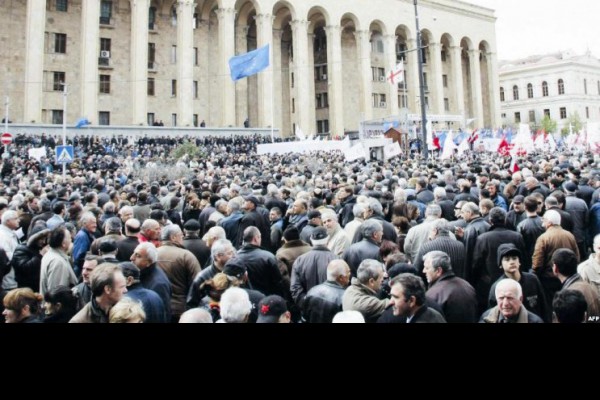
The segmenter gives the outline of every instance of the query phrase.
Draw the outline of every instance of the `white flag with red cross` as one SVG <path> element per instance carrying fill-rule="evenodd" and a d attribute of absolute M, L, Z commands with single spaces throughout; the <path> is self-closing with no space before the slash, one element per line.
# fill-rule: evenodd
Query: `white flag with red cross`
<path fill-rule="evenodd" d="M 389 82 L 393 85 L 397 85 L 399 83 L 404 81 L 404 63 L 400 62 L 402 63 L 397 64 L 395 68 L 391 70 L 387 78 Z"/>

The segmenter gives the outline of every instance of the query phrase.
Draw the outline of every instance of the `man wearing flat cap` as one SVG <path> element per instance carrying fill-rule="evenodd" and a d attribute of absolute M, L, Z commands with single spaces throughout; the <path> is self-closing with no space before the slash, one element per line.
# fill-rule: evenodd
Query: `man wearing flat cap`
<path fill-rule="evenodd" d="M 260 204 L 257 198 L 252 195 L 244 197 L 244 215 L 240 221 L 239 235 L 243 235 L 238 239 L 238 243 L 243 243 L 243 236 L 244 232 L 248 227 L 253 226 L 259 229 L 262 238 L 261 243 L 261 247 L 267 250 L 271 251 L 270 234 L 270 228 L 268 218 L 266 219 L 257 209 Z"/>
<path fill-rule="evenodd" d="M 321 215 L 320 211 L 316 210 L 312 210 L 307 213 L 308 223 L 301 231 L 300 235 L 300 239 L 305 242 L 311 244 L 311 236 L 314 230 L 322 225 Z"/>
<path fill-rule="evenodd" d="M 204 241 L 199 237 L 200 227 L 200 223 L 194 219 L 189 219 L 184 225 L 184 232 L 183 247 L 193 253 L 199 261 L 201 267 L 206 266 L 210 257 L 210 249 Z"/>

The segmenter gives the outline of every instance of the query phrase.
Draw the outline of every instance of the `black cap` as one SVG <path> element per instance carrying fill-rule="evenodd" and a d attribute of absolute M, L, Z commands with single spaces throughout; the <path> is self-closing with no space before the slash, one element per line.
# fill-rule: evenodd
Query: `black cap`
<path fill-rule="evenodd" d="M 323 240 L 328 238 L 328 234 L 326 229 L 323 227 L 316 227 L 312 232 L 311 236 L 311 240 L 316 240 L 318 241 Z"/>
<path fill-rule="evenodd" d="M 271 295 L 263 298 L 260 302 L 258 306 L 258 316 L 257 323 L 278 323 L 280 318 L 284 313 L 288 311 L 286 302 L 281 296 L 275 295 Z"/>
<path fill-rule="evenodd" d="M 260 203 L 258 199 L 254 196 L 253 195 L 249 195 L 245 197 L 244 196 L 244 200 L 252 202 L 256 206 L 258 206 Z"/>
<path fill-rule="evenodd" d="M 234 257 L 227 261 L 222 271 L 225 275 L 236 278 L 241 279 L 244 274 L 246 273 L 247 269 L 242 260 L 241 260 Z"/>
<path fill-rule="evenodd" d="M 573 193 L 577 190 L 578 187 L 577 186 L 574 182 L 568 182 L 563 185 L 563 186 L 566 192 Z"/>
<path fill-rule="evenodd" d="M 307 213 L 307 217 L 309 220 L 315 218 L 321 218 L 321 213 L 317 210 L 313 210 Z"/>
<path fill-rule="evenodd" d="M 201 228 L 200 223 L 195 219 L 189 219 L 184 225 L 184 229 L 188 231 L 199 231 Z"/>
<path fill-rule="evenodd" d="M 117 250 L 117 245 L 115 240 L 106 240 L 102 242 L 101 242 L 98 248 L 99 251 L 104 254 L 113 252 Z"/>
<path fill-rule="evenodd" d="M 517 255 L 521 260 L 522 256 L 521 252 L 514 244 L 510 243 L 503 243 L 505 244 L 501 244 L 498 248 L 497 255 L 497 262 L 499 266 L 502 266 L 502 259 L 504 256 L 511 255 Z"/>
<path fill-rule="evenodd" d="M 524 196 L 522 195 L 518 195 L 514 197 L 512 202 L 514 203 L 512 204 L 519 204 L 523 203 L 524 199 Z"/>

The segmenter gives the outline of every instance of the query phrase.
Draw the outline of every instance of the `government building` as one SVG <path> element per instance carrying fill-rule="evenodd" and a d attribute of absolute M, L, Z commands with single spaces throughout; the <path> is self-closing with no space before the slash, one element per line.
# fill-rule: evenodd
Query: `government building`
<path fill-rule="evenodd" d="M 501 62 L 500 69 L 500 100 L 502 124 L 506 126 L 516 126 L 520 123 L 527 123 L 534 129 L 539 128 L 541 121 L 546 115 L 557 122 L 557 126 L 559 133 L 563 129 L 569 129 L 568 120 L 570 116 L 577 114 L 582 123 L 589 121 L 596 122 L 600 121 L 600 61 L 590 54 L 578 55 L 570 51 L 565 51 L 541 56 L 532 56 L 525 59 Z"/>
<path fill-rule="evenodd" d="M 306 134 L 330 133 L 333 137 L 358 129 L 360 122 L 399 115 L 401 111 L 419 114 L 421 101 L 425 101 L 431 115 L 461 115 L 465 119 L 474 118 L 476 127 L 500 127 L 500 93 L 494 11 L 457 0 L 419 0 L 418 8 L 424 66 L 425 99 L 420 99 L 415 8 L 412 0 L 18 0 L 3 0 L 0 4 L 0 61 L 0 96 L 9 98 L 11 122 L 30 124 L 74 124 L 79 118 L 87 118 L 93 125 L 148 126 L 160 120 L 168 127 L 194 127 L 204 121 L 207 127 L 242 127 L 247 117 L 251 127 L 275 127 L 284 136 L 292 135 L 297 125 Z M 230 58 L 268 44 L 270 48 L 270 67 L 259 74 L 235 82 L 231 80 L 228 62 Z M 405 81 L 393 86 L 387 78 L 389 72 L 400 62 L 404 63 Z"/>

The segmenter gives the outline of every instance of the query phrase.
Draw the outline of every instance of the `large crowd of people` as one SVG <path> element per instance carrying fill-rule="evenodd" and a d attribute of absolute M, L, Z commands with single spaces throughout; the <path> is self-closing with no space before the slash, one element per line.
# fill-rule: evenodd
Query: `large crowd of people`
<path fill-rule="evenodd" d="M 79 136 L 68 139 L 76 156 L 63 175 L 62 166 L 54 162 L 57 137 L 20 135 L 2 156 L 0 188 L 0 265 L 2 318 L 9 323 L 33 322 L 260 323 L 290 322 L 299 323 L 361 322 L 374 323 L 477 323 L 599 322 L 600 314 L 600 165 L 592 153 L 531 154 L 518 159 L 519 172 L 514 172 L 510 157 L 486 153 L 471 153 L 456 162 L 428 160 L 416 154 L 384 161 L 360 159 L 349 163 L 340 152 L 289 153 L 281 155 L 257 155 L 257 145 L 271 141 L 264 136 L 103 138 Z M 175 156 L 177 149 L 191 142 L 196 152 Z M 45 157 L 29 158 L 29 149 L 45 147 Z"/>

